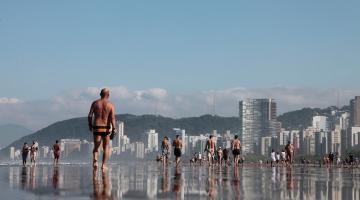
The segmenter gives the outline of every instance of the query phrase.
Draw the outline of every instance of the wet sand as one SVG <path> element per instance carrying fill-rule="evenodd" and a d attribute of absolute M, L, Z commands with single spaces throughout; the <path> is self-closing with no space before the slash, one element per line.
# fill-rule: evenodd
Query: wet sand
<path fill-rule="evenodd" d="M 360 199 L 360 169 L 304 167 L 299 166 L 293 167 L 261 167 L 257 166 L 229 167 L 223 167 L 193 166 L 185 165 L 178 167 L 172 166 L 164 167 L 160 164 L 152 162 L 140 162 L 138 163 L 127 163 L 111 164 L 108 171 L 104 173 L 99 169 L 94 171 L 90 165 L 61 165 L 57 167 L 50 165 L 39 165 L 35 167 L 9 166 L 0 166 L 0 191 L 3 199 L 207 199 L 211 198 L 218 199 L 326 199 Z"/>

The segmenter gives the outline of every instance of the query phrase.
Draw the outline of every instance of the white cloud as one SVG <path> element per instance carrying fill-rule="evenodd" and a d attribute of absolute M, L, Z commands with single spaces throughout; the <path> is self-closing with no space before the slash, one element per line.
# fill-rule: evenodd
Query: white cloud
<path fill-rule="evenodd" d="M 337 104 L 337 90 L 331 89 L 297 88 L 284 87 L 262 88 L 248 88 L 240 87 L 209 91 L 173 94 L 161 88 L 153 88 L 142 90 L 131 90 L 124 86 L 117 86 L 115 87 L 109 87 L 111 101 L 117 106 L 117 113 L 148 114 L 153 114 L 155 113 L 171 117 L 180 117 L 197 116 L 213 112 L 213 102 L 215 102 L 215 110 L 216 114 L 224 116 L 238 116 L 238 104 L 239 100 L 247 98 L 275 98 L 278 104 L 278 112 L 280 113 L 305 107 L 318 107 L 322 108 Z M 15 123 L 24 125 L 34 130 L 41 128 L 57 121 L 75 117 L 79 117 L 86 116 L 91 102 L 99 97 L 101 87 L 90 87 L 85 89 L 72 90 L 58 95 L 49 99 L 33 101 L 21 101 L 15 98 L 0 98 L 0 124 L 9 123 Z M 354 89 L 350 90 L 340 90 L 340 105 L 348 104 L 348 101 L 355 96 L 360 94 L 360 89 Z"/>
<path fill-rule="evenodd" d="M 19 99 L 15 98 L 1 97 L 0 98 L 0 104 L 15 104 L 21 102 Z"/>

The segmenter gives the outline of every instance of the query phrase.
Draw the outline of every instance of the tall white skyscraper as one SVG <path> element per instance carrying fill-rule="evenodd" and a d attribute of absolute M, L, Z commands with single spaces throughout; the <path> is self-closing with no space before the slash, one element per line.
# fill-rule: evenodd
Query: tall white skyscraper
<path fill-rule="evenodd" d="M 10 159 L 13 160 L 15 159 L 15 148 L 14 147 L 10 147 Z"/>
<path fill-rule="evenodd" d="M 313 119 L 312 126 L 319 131 L 322 131 L 320 130 L 327 132 L 328 130 L 328 120 L 326 116 L 314 116 Z"/>
<path fill-rule="evenodd" d="M 147 135 L 146 147 L 149 152 L 159 151 L 158 150 L 158 134 L 155 129 L 151 129 L 145 132 L 146 137 Z"/>
<path fill-rule="evenodd" d="M 121 149 L 121 140 L 124 135 L 124 122 L 120 121 L 115 122 L 117 123 L 118 129 L 117 127 L 118 131 L 118 135 L 117 133 L 116 138 L 114 138 L 112 145 L 114 147 L 119 147 L 117 148 Z"/>
<path fill-rule="evenodd" d="M 135 142 L 135 150 L 136 158 L 144 159 L 142 158 L 144 158 L 144 154 L 145 150 L 144 147 L 144 143 L 140 142 Z"/>
<path fill-rule="evenodd" d="M 276 114 L 277 108 L 276 103 L 274 99 L 247 99 L 239 102 L 240 133 L 240 139 L 242 143 L 242 149 L 244 154 L 253 153 L 260 154 L 261 148 L 261 138 L 268 136 L 276 136 L 280 133 L 281 129 L 281 125 L 276 119 Z"/>

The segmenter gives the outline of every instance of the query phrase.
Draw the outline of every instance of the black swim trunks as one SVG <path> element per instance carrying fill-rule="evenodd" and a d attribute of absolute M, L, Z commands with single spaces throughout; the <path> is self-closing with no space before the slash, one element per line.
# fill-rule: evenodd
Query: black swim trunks
<path fill-rule="evenodd" d="M 177 157 L 181 157 L 181 155 L 182 153 L 180 148 L 175 148 L 174 151 L 174 155 Z"/>
<path fill-rule="evenodd" d="M 93 126 L 93 134 L 96 136 L 107 136 L 111 134 L 111 129 L 110 131 L 111 127 L 109 126 Z"/>
<path fill-rule="evenodd" d="M 234 149 L 233 151 L 233 155 L 236 156 L 240 155 L 240 149 Z"/>
<path fill-rule="evenodd" d="M 104 136 L 104 137 L 109 135 L 112 133 L 108 132 L 93 132 L 94 136 Z"/>

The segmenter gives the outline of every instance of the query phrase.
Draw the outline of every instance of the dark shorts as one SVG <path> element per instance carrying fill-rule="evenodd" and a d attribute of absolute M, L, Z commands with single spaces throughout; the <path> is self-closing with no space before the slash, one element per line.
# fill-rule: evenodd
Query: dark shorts
<path fill-rule="evenodd" d="M 174 155 L 177 157 L 181 157 L 181 155 L 182 153 L 180 148 L 175 148 L 174 151 Z"/>
<path fill-rule="evenodd" d="M 234 149 L 233 151 L 233 155 L 236 156 L 240 155 L 240 149 Z"/>
<path fill-rule="evenodd" d="M 23 160 L 27 160 L 28 154 L 22 154 L 22 158 Z"/>
<path fill-rule="evenodd" d="M 96 136 L 102 136 L 103 137 L 108 136 L 112 133 L 108 132 L 94 132 L 93 135 Z"/>
<path fill-rule="evenodd" d="M 60 154 L 58 153 L 54 153 L 54 157 L 55 159 L 59 159 L 60 158 Z"/>

